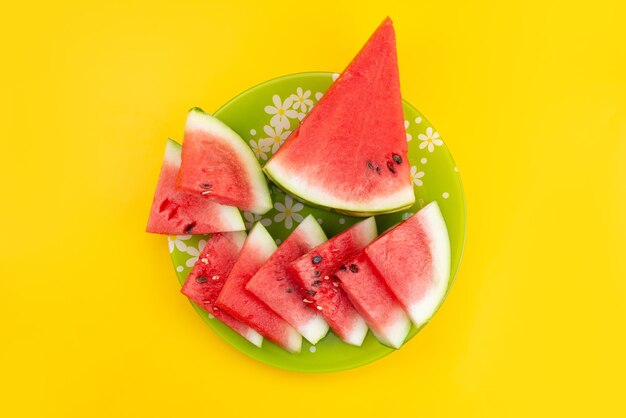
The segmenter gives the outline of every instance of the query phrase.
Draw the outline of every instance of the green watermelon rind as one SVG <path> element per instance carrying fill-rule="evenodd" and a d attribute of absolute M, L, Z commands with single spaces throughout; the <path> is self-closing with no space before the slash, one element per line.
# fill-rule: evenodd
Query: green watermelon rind
<path fill-rule="evenodd" d="M 245 171 L 249 181 L 251 190 L 254 194 L 255 207 L 247 208 L 251 213 L 264 214 L 273 208 L 268 185 L 259 162 L 251 149 L 241 137 L 241 136 L 224 123 L 215 117 L 205 112 L 201 108 L 195 107 L 190 109 L 187 121 L 186 129 L 195 129 L 204 131 L 224 140 L 228 143 L 242 160 L 242 167 Z"/>
<path fill-rule="evenodd" d="M 329 211 L 357 217 L 365 217 L 399 212 L 407 209 L 413 206 L 415 202 L 415 196 L 412 187 L 405 189 L 411 192 L 407 192 L 403 188 L 396 194 L 401 195 L 406 194 L 407 196 L 402 199 L 395 199 L 387 195 L 381 197 L 382 201 L 393 203 L 389 205 L 381 205 L 372 210 L 372 204 L 366 202 L 361 204 L 345 202 L 331 203 L 325 198 L 316 198 L 309 185 L 295 185 L 292 180 L 294 177 L 288 174 L 281 174 L 281 170 L 278 165 L 271 160 L 263 168 L 265 175 L 277 186 L 284 191 L 302 199 L 308 204 Z M 305 194 L 298 190 L 308 190 Z M 281 182 L 281 178 L 288 179 L 284 182 Z M 410 194 L 410 199 L 406 198 Z"/>

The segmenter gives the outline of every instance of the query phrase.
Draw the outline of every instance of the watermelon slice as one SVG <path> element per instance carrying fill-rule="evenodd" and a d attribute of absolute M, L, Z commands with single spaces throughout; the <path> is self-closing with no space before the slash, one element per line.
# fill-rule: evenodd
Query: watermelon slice
<path fill-rule="evenodd" d="M 264 167 L 265 172 L 275 183 L 288 192 L 319 206 L 333 208 L 341 212 L 359 215 L 394 212 L 410 206 L 414 203 L 415 198 L 410 176 L 410 165 L 407 158 L 407 147 L 399 79 L 394 30 L 391 21 L 388 17 L 380 26 L 345 70 L 282 146 Z"/>
<path fill-rule="evenodd" d="M 355 308 L 364 319 L 374 334 L 381 343 L 396 348 L 400 348 L 406 338 L 411 327 L 411 322 L 395 297 L 387 287 L 384 281 L 362 251 L 357 257 L 349 261 L 338 270 L 336 274 L 340 281 L 340 286 L 345 292 Z"/>
<path fill-rule="evenodd" d="M 371 217 L 356 224 L 294 261 L 290 266 L 294 278 L 300 286 L 303 293 L 303 301 L 321 312 L 332 330 L 344 341 L 350 344 L 360 346 L 367 333 L 367 324 L 354 308 L 346 295 L 339 286 L 339 282 L 334 273 L 347 261 L 353 257 L 367 245 L 374 240 L 377 234 L 375 219 Z"/>
<path fill-rule="evenodd" d="M 215 306 L 216 300 L 240 252 L 247 234 L 242 231 L 212 234 L 182 288 L 181 292 L 198 305 L 258 347 L 262 345 L 263 337 L 253 329 Z"/>
<path fill-rule="evenodd" d="M 235 206 L 243 210 L 261 214 L 265 213 L 272 208 L 268 186 L 258 161 L 253 152 L 239 135 L 219 120 L 197 108 L 193 108 L 189 112 L 187 119 L 182 150 L 182 162 L 176 185 L 180 190 L 221 204 Z"/>
<path fill-rule="evenodd" d="M 169 138 L 166 147 L 165 154 L 146 230 L 148 232 L 171 235 L 194 234 L 204 234 L 223 231 L 236 231 L 246 229 L 238 209 L 231 206 L 224 206 L 199 197 L 180 192 L 175 189 L 175 183 L 181 162 L 181 148 L 179 144 Z"/>
<path fill-rule="evenodd" d="M 300 352 L 302 339 L 300 334 L 266 305 L 244 287 L 247 283 L 267 260 L 277 248 L 273 239 L 267 231 L 261 224 L 257 223 L 250 232 L 245 242 L 238 258 L 216 302 L 217 307 L 224 310 L 231 315 L 255 329 L 262 335 L 290 352 Z"/>
<path fill-rule="evenodd" d="M 327 240 L 324 232 L 313 216 L 309 214 L 283 243 L 247 284 L 246 288 L 254 294 L 291 325 L 311 343 L 315 344 L 327 334 L 329 328 L 323 317 L 304 303 L 299 291 L 299 286 L 294 282 L 288 269 L 288 264 Z"/>
<path fill-rule="evenodd" d="M 420 326 L 429 320 L 443 300 L 447 290 L 450 273 L 450 246 L 446 225 L 437 202 L 432 202 L 402 223 L 385 233 L 364 250 L 367 256 L 408 313 L 415 325 Z"/>

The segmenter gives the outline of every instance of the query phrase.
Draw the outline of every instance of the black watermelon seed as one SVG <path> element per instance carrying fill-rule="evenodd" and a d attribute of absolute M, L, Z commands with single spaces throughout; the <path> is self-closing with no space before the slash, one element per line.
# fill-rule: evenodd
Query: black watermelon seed
<path fill-rule="evenodd" d="M 322 282 L 320 280 L 316 280 L 314 281 L 313 281 L 311 285 L 314 286 L 319 286 Z"/>
<path fill-rule="evenodd" d="M 312 296 L 316 294 L 316 291 L 312 290 L 308 290 L 305 292 L 307 295 L 311 295 Z"/>
<path fill-rule="evenodd" d="M 323 260 L 321 256 L 317 255 L 312 258 L 313 265 L 314 264 L 318 264 Z"/>
<path fill-rule="evenodd" d="M 313 273 L 313 277 L 319 277 L 321 273 L 318 271 L 314 271 Z"/>
<path fill-rule="evenodd" d="M 356 273 L 359 271 L 358 266 L 354 264 L 350 264 L 349 268 L 351 272 Z"/>
<path fill-rule="evenodd" d="M 206 283 L 208 281 L 207 277 L 203 276 L 199 276 L 196 278 L 196 282 L 199 283 Z"/>
<path fill-rule="evenodd" d="M 379 175 L 381 173 L 381 169 L 378 165 L 376 168 L 376 171 Z"/>
<path fill-rule="evenodd" d="M 394 161 L 398 164 L 401 164 L 403 160 L 402 159 L 398 154 L 393 154 L 392 157 Z"/>
<path fill-rule="evenodd" d="M 390 161 L 387 162 L 387 167 L 391 172 L 395 174 L 396 172 L 395 167 L 394 167 L 392 162 Z"/>
<path fill-rule="evenodd" d="M 202 183 L 201 185 L 201 189 L 202 188 L 206 190 L 211 188 L 211 184 L 209 183 Z"/>
<path fill-rule="evenodd" d="M 341 271 L 346 271 L 347 269 L 345 265 L 342 265 L 340 268 Z"/>
<path fill-rule="evenodd" d="M 372 162 L 368 160 L 367 163 L 367 167 L 372 170 L 376 169 L 375 168 Z"/>
<path fill-rule="evenodd" d="M 292 293 L 293 291 L 293 289 L 291 288 L 287 288 L 286 291 L 288 293 Z"/>
<path fill-rule="evenodd" d="M 196 225 L 196 222 L 192 222 L 185 227 L 184 232 L 187 233 L 191 233 Z"/>

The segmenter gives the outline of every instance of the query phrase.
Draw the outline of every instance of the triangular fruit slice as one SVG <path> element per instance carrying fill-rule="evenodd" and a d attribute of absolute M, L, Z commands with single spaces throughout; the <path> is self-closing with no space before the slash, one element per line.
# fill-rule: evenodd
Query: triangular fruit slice
<path fill-rule="evenodd" d="M 183 193 L 175 189 L 176 178 L 181 164 L 181 148 L 179 144 L 169 138 L 166 147 L 165 154 L 160 174 L 152 205 L 147 227 L 147 232 L 172 235 L 193 234 L 205 234 L 215 232 L 244 230 L 245 226 L 238 209 L 234 207 L 221 205 L 199 197 Z"/>
<path fill-rule="evenodd" d="M 266 174 L 283 189 L 316 205 L 333 208 L 342 212 L 357 214 L 368 214 L 393 212 L 412 205 L 415 199 L 410 176 L 396 51 L 395 35 L 391 20 L 387 18 L 371 37 L 359 53 L 277 152 L 264 167 Z"/>
<path fill-rule="evenodd" d="M 402 223 L 385 233 L 364 250 L 367 256 L 408 313 L 415 325 L 420 326 L 429 320 L 441 303 L 447 291 L 450 273 L 450 245 L 446 225 L 437 202 L 432 202 Z"/>
<path fill-rule="evenodd" d="M 367 333 L 367 324 L 354 308 L 346 295 L 339 286 L 339 282 L 334 274 L 343 264 L 354 256 L 375 239 L 377 232 L 375 219 L 371 217 L 356 224 L 297 259 L 290 266 L 294 278 L 301 288 L 304 302 L 309 304 L 312 308 L 320 311 L 333 331 L 345 342 L 354 345 L 360 346 Z"/>
<path fill-rule="evenodd" d="M 186 123 L 182 152 L 182 162 L 176 185 L 180 190 L 221 204 L 235 206 L 243 210 L 261 214 L 266 213 L 272 206 L 268 186 L 258 161 L 253 152 L 239 135 L 221 121 L 198 108 L 194 108 L 189 111 Z"/>
<path fill-rule="evenodd" d="M 390 291 L 383 280 L 367 258 L 364 253 L 360 253 L 357 257 L 342 265 L 336 274 L 340 281 L 340 285 L 347 295 L 355 308 L 364 319 L 374 334 L 381 343 L 396 348 L 400 348 L 406 338 L 411 327 L 411 322 L 396 298 Z"/>
<path fill-rule="evenodd" d="M 216 300 L 240 252 L 247 234 L 241 231 L 214 234 L 210 237 L 182 288 L 181 292 L 201 307 L 258 347 L 262 345 L 263 337 L 253 329 L 215 306 Z"/>
<path fill-rule="evenodd" d="M 238 258 L 224 286 L 217 299 L 217 307 L 224 310 L 231 315 L 255 329 L 262 335 L 290 352 L 300 352 L 302 339 L 300 334 L 266 305 L 244 287 L 247 283 L 272 254 L 276 249 L 276 244 L 268 232 L 261 224 L 257 223 L 250 232 L 245 242 Z"/>
<path fill-rule="evenodd" d="M 277 313 L 311 343 L 315 344 L 327 334 L 329 328 L 322 315 L 312 309 L 304 302 L 299 290 L 299 286 L 294 281 L 288 269 L 290 263 L 326 240 L 324 232 L 313 216 L 309 214 L 281 245 L 248 283 L 245 287 Z"/>

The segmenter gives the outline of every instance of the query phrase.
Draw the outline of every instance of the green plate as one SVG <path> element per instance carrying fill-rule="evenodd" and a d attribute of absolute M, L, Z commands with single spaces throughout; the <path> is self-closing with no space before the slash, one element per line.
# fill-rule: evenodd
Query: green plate
<path fill-rule="evenodd" d="M 290 75 L 271 80 L 247 90 L 230 101 L 214 114 L 238 132 L 251 147 L 263 165 L 336 78 L 337 74 L 319 72 Z M 448 150 L 431 124 L 411 105 L 404 101 L 405 126 L 407 131 L 408 152 L 417 203 L 408 210 L 376 217 L 379 231 L 383 231 L 409 216 L 431 201 L 438 200 L 448 228 L 451 245 L 451 286 L 461 259 L 465 235 L 465 203 L 458 170 Z M 331 332 L 314 347 L 304 339 L 301 354 L 290 354 L 265 339 L 262 349 L 253 345 L 196 305 L 192 303 L 197 312 L 210 328 L 238 350 L 266 364 L 294 371 L 311 372 L 339 371 L 367 364 L 395 351 L 378 343 L 370 331 L 361 347 L 346 345 Z M 274 208 L 263 216 L 243 212 L 247 228 L 259 220 L 280 244 L 306 215 L 314 214 L 329 237 L 338 233 L 361 219 L 331 212 L 309 206 L 271 185 Z M 178 279 L 182 285 L 206 242 L 207 236 L 168 236 L 169 248 Z M 414 337 L 419 330 L 414 327 L 408 338 Z"/>

